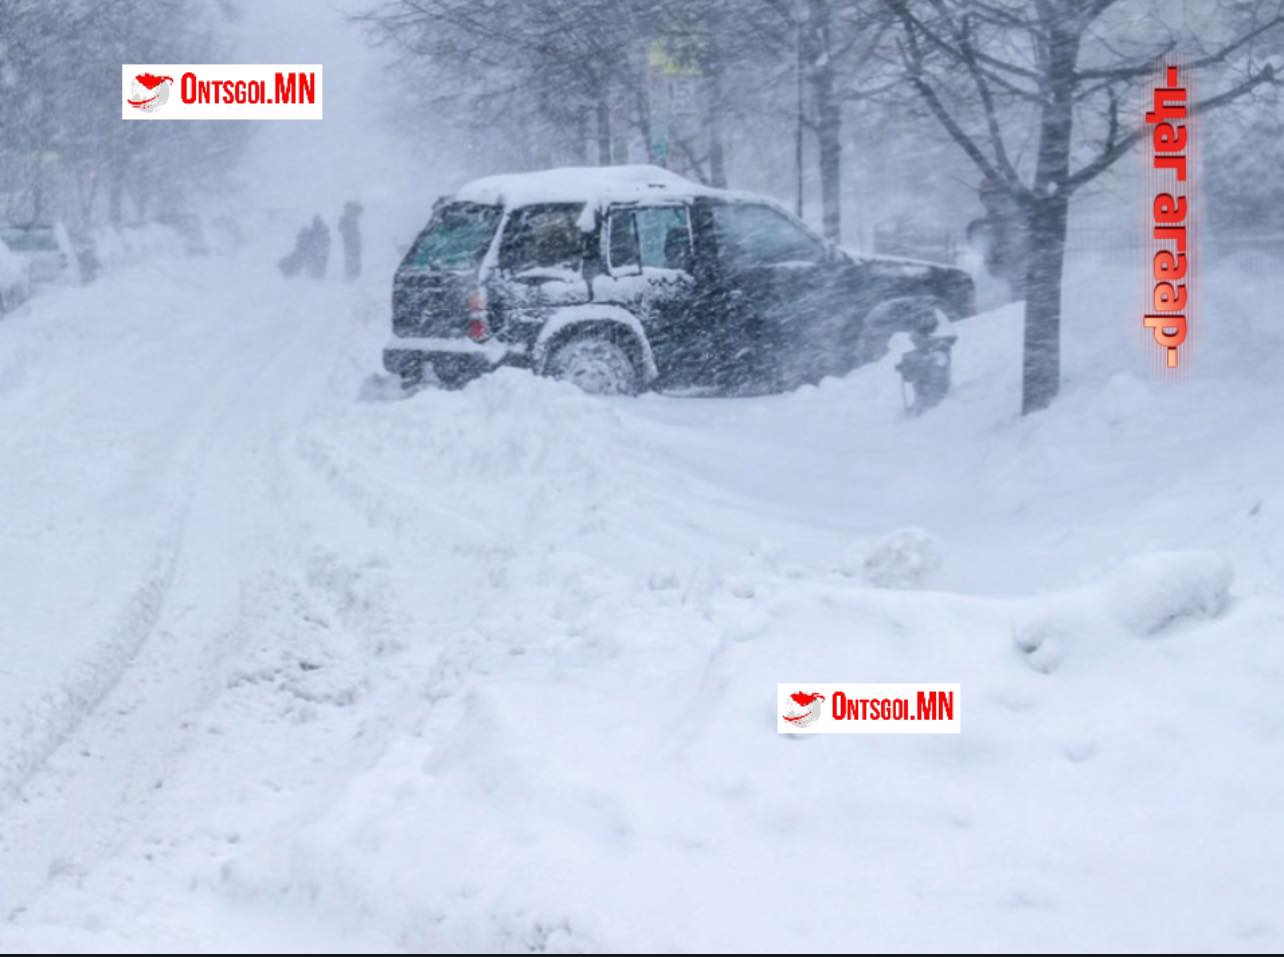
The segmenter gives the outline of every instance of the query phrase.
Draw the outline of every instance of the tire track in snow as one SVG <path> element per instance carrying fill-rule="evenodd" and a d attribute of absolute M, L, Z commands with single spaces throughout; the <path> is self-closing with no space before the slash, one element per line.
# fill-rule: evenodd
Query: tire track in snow
<path fill-rule="evenodd" d="M 317 384 L 325 369 L 314 357 L 328 355 L 326 339 L 341 334 L 341 323 L 320 331 L 302 304 L 284 317 L 273 316 L 269 342 L 233 329 L 232 354 L 211 350 L 212 358 L 224 361 L 210 381 L 197 383 L 200 399 L 194 414 L 198 441 L 185 440 L 179 453 L 182 502 L 151 562 L 152 574 L 130 595 L 112 638 L 95 647 L 82 677 L 60 693 L 59 703 L 16 766 L 10 784 L 19 799 L 0 807 L 0 915 L 14 917 L 29 897 L 55 875 L 82 872 L 96 857 L 122 844 L 145 818 L 174 761 L 187 745 L 195 718 L 218 693 L 229 657 L 248 632 L 244 619 L 246 582 L 274 563 L 272 542 L 281 491 L 278 486 L 279 461 L 264 472 L 264 448 L 278 458 L 287 428 L 281 405 L 296 415 L 316 394 L 300 384 Z"/>

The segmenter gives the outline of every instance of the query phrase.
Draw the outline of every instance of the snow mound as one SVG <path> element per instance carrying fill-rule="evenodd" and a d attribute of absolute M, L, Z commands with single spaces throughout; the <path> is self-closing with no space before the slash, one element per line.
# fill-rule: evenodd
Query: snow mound
<path fill-rule="evenodd" d="M 1115 618 L 1131 632 L 1143 636 L 1153 635 L 1182 620 L 1216 618 L 1226 609 L 1230 601 L 1229 590 L 1234 576 L 1231 564 L 1216 553 L 1204 551 L 1153 552 L 1132 558 L 1118 568 L 1107 588 L 1107 603 Z"/>
<path fill-rule="evenodd" d="M 1115 654 L 1120 640 L 1128 635 L 1146 637 L 1155 635 L 1184 620 L 1207 620 L 1219 617 L 1230 604 L 1229 590 L 1234 576 L 1231 564 L 1215 553 L 1203 550 L 1144 553 L 1121 562 L 1109 575 L 1083 587 L 1033 597 L 1023 602 L 1024 610 L 1014 625 L 1013 640 L 1029 668 L 1048 675 L 1060 669 L 1069 653 L 1082 658 Z"/>
<path fill-rule="evenodd" d="M 917 527 L 908 527 L 888 534 L 874 543 L 865 556 L 863 563 L 863 578 L 871 585 L 884 588 L 919 588 L 943 565 L 938 541 L 926 531 Z"/>
<path fill-rule="evenodd" d="M 514 482 L 530 493 L 533 485 L 557 486 L 567 493 L 584 492 L 609 478 L 611 469 L 602 451 L 617 442 L 620 422 L 610 403 L 596 401 L 570 385 L 542 378 L 520 369 L 500 369 L 457 392 L 425 389 L 407 403 L 406 416 L 389 421 L 379 408 L 368 409 L 370 426 L 383 425 L 387 441 L 412 454 L 425 474 L 443 485 L 465 484 L 478 490 L 483 510 L 497 485 Z"/>

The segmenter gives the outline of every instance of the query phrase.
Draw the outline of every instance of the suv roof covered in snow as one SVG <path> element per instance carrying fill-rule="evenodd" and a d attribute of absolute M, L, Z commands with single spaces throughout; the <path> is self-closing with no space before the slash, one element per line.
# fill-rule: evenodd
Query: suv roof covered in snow
<path fill-rule="evenodd" d="M 593 206 L 610 203 L 631 202 L 652 199 L 683 199 L 713 195 L 731 196 L 736 194 L 702 185 L 659 167 L 648 165 L 626 165 L 603 167 L 564 167 L 532 172 L 489 176 L 474 180 L 461 187 L 452 198 L 458 201 L 514 207 L 542 203 L 583 203 Z"/>

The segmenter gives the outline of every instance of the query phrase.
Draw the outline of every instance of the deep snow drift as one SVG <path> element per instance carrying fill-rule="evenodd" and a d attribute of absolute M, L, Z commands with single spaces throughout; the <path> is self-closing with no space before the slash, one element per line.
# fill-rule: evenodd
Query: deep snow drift
<path fill-rule="evenodd" d="M 1050 412 L 1018 419 L 1019 309 L 1009 307 L 957 325 L 956 392 L 943 407 L 915 421 L 904 418 L 892 358 L 792 395 L 750 399 L 598 399 L 510 370 L 451 394 L 429 389 L 403 401 L 373 372 L 386 331 L 386 283 L 290 285 L 250 258 L 119 271 L 91 289 L 53 292 L 0 323 L 0 499 L 6 503 L 0 581 L 0 948 L 504 950 L 1010 948 L 1277 949 L 1284 944 L 1279 686 L 1284 673 L 1284 427 L 1273 413 L 1284 391 L 1274 366 L 1284 335 L 1255 304 L 1273 300 L 1258 275 L 1225 267 L 1210 277 L 1193 371 L 1167 382 L 1152 369 L 1132 309 L 1133 275 L 1088 264 L 1067 312 L 1067 390 Z M 962 735 L 782 738 L 773 730 L 776 681 L 961 681 Z"/>

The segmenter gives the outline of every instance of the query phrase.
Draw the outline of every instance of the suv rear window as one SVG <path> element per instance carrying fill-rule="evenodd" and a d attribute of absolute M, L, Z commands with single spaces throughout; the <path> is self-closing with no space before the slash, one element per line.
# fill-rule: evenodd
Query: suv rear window
<path fill-rule="evenodd" d="M 463 202 L 440 205 L 404 260 L 408 266 L 449 270 L 465 269 L 475 267 L 486 252 L 501 215 L 501 207 Z"/>
<path fill-rule="evenodd" d="M 578 224 L 583 204 L 543 204 L 521 207 L 510 212 L 501 246 L 499 263 L 501 268 L 513 271 L 525 271 L 535 269 L 567 269 L 577 271 L 581 268 L 583 240 Z"/>

